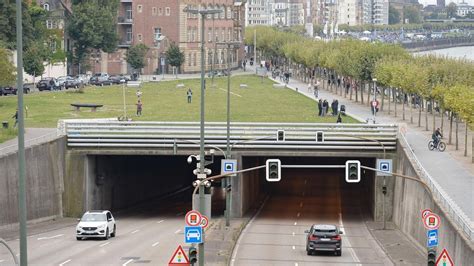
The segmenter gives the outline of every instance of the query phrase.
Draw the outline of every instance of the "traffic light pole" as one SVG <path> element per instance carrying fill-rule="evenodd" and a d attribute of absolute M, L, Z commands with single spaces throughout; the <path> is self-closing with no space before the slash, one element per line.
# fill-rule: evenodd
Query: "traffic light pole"
<path fill-rule="evenodd" d="M 199 174 L 204 174 L 204 178 L 206 176 L 204 172 L 205 162 L 204 140 L 205 141 L 204 135 L 205 125 L 205 89 L 204 85 L 205 77 L 204 69 L 205 69 L 204 55 L 205 49 L 204 45 L 205 23 L 206 13 L 202 12 L 201 15 L 201 99 L 200 122 L 200 157 Z M 199 209 L 200 213 L 205 213 L 205 187 L 203 183 L 199 186 Z M 200 266 L 204 266 L 204 247 L 205 235 L 203 230 L 202 235 L 202 241 L 199 245 L 198 254 L 198 263 Z"/>

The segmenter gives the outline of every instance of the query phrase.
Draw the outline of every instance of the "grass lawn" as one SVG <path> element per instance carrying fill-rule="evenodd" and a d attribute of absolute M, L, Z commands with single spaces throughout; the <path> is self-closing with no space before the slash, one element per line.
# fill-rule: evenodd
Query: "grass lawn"
<path fill-rule="evenodd" d="M 336 117 L 330 116 L 321 118 L 316 115 L 316 102 L 294 91 L 287 89 L 276 89 L 272 87 L 273 82 L 265 78 L 262 83 L 260 78 L 255 76 L 234 76 L 231 83 L 231 121 L 252 122 L 325 122 L 336 123 Z M 110 86 L 98 87 L 92 86 L 86 88 L 83 94 L 71 91 L 33 93 L 25 96 L 25 104 L 27 108 L 26 127 L 56 127 L 58 119 L 67 118 L 114 118 L 123 114 L 122 86 Z M 145 83 L 142 88 L 143 116 L 135 117 L 137 97 L 135 88 L 126 88 L 127 115 L 137 121 L 200 121 L 200 82 L 197 78 L 193 80 L 169 81 L 153 83 Z M 206 101 L 206 121 L 226 121 L 226 99 L 227 77 L 215 78 L 216 87 L 211 87 L 211 80 L 207 78 Z M 16 97 L 0 97 L 0 121 L 8 120 L 12 123 L 14 122 L 11 118 L 16 109 Z M 91 112 L 89 108 L 82 109 L 78 112 L 73 110 L 70 103 L 93 103 L 105 105 L 96 112 Z M 186 92 L 190 87 L 193 92 L 192 104 L 187 103 Z M 353 123 L 357 121 L 347 116 L 342 118 L 344 123 Z M 185 88 L 175 88 L 178 83 L 183 83 Z M 241 83 L 247 84 L 249 88 L 239 88 Z"/>
<path fill-rule="evenodd" d="M 15 137 L 16 137 L 17 133 L 17 130 L 10 127 L 9 129 L 5 129 L 1 128 L 0 131 L 0 143 L 2 143 L 6 141 Z"/>

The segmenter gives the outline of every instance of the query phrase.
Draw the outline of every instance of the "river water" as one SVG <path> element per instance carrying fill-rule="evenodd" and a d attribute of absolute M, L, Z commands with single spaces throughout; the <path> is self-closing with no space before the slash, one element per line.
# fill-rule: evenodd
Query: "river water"
<path fill-rule="evenodd" d="M 469 60 L 474 61 L 474 46 L 465 46 L 461 47 L 455 47 L 444 49 L 433 50 L 414 53 L 416 55 L 437 54 L 435 55 L 447 56 L 460 59 L 464 58 Z"/>

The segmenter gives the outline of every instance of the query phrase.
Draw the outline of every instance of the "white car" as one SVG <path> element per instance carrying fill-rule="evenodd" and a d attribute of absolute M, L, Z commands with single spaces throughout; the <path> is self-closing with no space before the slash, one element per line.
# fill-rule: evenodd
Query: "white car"
<path fill-rule="evenodd" d="M 106 240 L 110 237 L 116 237 L 116 227 L 115 220 L 110 211 L 105 210 L 103 211 L 88 211 L 83 215 L 81 219 L 78 219 L 79 222 L 76 228 L 76 239 L 80 240 L 84 238 L 101 238 Z"/>

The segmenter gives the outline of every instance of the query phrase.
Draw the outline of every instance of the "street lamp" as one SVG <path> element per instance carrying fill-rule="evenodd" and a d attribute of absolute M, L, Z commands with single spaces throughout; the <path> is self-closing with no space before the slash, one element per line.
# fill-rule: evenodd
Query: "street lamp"
<path fill-rule="evenodd" d="M 235 49 L 242 44 L 239 42 L 222 42 L 216 44 L 223 45 L 227 46 L 227 83 L 227 137 L 226 154 L 225 158 L 230 160 L 231 156 L 230 149 L 231 149 L 230 144 L 230 86 L 231 68 L 230 51 L 231 47 Z M 225 213 L 226 221 L 226 226 L 230 225 L 230 200 L 231 193 L 228 192 L 226 188 L 226 209 Z M 226 187 L 231 182 L 229 177 L 228 176 L 225 180 Z"/>
<path fill-rule="evenodd" d="M 221 12 L 221 10 L 213 9 L 204 9 L 201 7 L 198 9 L 194 9 L 187 7 L 182 11 L 187 13 L 196 14 L 201 14 L 201 102 L 200 125 L 200 156 L 199 173 L 198 177 L 202 177 L 206 178 L 206 175 L 204 171 L 205 164 L 204 137 L 204 122 L 205 114 L 204 110 L 205 104 L 205 90 L 204 86 L 205 78 L 205 71 L 204 51 L 205 53 L 204 44 L 205 44 L 204 39 L 205 27 L 204 22 L 207 15 L 211 15 L 216 14 Z M 199 188 L 199 211 L 204 214 L 205 211 L 205 191 L 204 182 L 201 182 Z M 203 242 L 199 244 L 199 250 L 198 263 L 200 266 L 204 266 L 204 231 L 202 237 Z"/>

